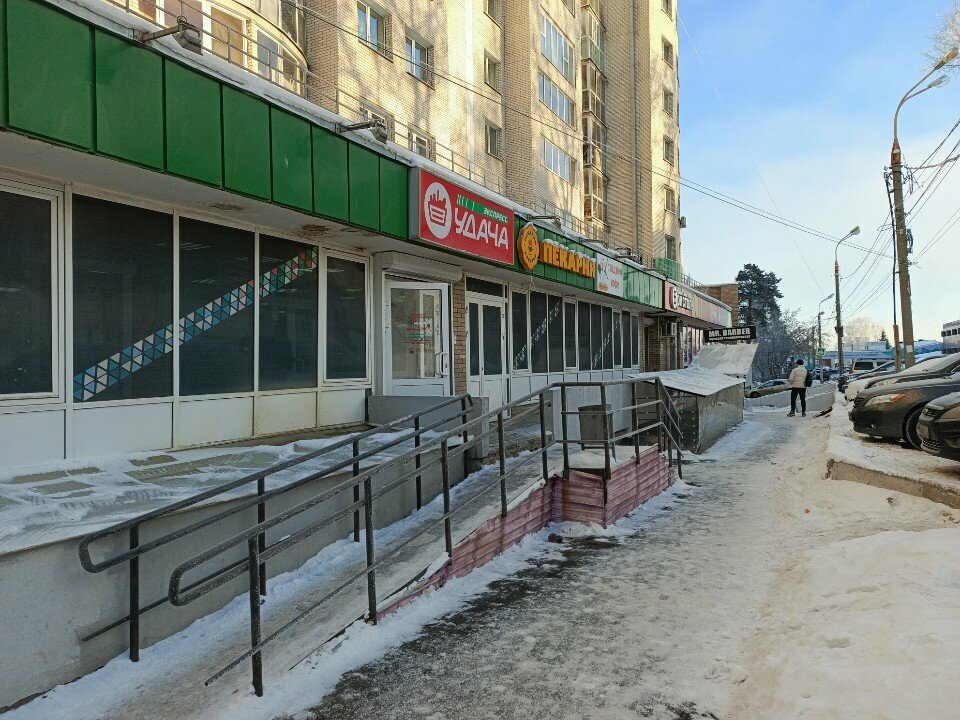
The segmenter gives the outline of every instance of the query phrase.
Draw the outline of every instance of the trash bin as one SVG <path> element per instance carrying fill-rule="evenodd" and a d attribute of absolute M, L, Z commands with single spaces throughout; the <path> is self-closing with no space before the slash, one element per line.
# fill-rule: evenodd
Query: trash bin
<path fill-rule="evenodd" d="M 585 450 L 587 447 L 602 448 L 604 440 L 612 438 L 614 434 L 612 404 L 597 405 L 583 405 L 578 409 L 581 447 Z M 604 414 L 607 419 L 607 433 L 604 437 Z"/>

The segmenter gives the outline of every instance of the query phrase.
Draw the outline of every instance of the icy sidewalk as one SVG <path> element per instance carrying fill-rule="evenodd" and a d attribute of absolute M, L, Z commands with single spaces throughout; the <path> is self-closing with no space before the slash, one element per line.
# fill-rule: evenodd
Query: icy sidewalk
<path fill-rule="evenodd" d="M 855 432 L 848 416 L 850 405 L 837 393 L 831 420 L 830 437 L 827 446 L 827 469 L 832 479 L 859 482 L 924 498 L 956 508 L 960 508 L 960 463 L 931 455 L 911 448 L 904 444 L 869 437 Z"/>
<path fill-rule="evenodd" d="M 276 697 L 287 673 L 338 632 L 355 621 L 366 609 L 366 582 L 361 578 L 322 605 L 314 614 L 264 650 L 265 699 L 253 697 L 247 661 L 208 688 L 202 682 L 249 648 L 249 620 L 246 594 L 237 598 L 223 609 L 192 624 L 188 629 L 141 651 L 141 662 L 132 664 L 125 656 L 117 657 L 101 669 L 71 684 L 61 686 L 7 715 L 11 719 L 97 718 L 149 719 L 158 718 L 237 718 L 241 712 L 261 717 L 266 703 Z M 273 579 L 263 607 L 265 636 L 338 585 L 361 571 L 365 564 L 363 545 L 346 539 L 327 547 L 300 569 Z M 377 573 L 378 598 L 383 601 L 437 561 L 444 551 L 441 497 L 405 519 L 376 532 L 377 557 L 383 557 L 425 527 L 431 529 L 403 549 Z M 461 504 L 498 476 L 498 468 L 492 465 L 470 476 L 452 490 L 454 544 L 461 540 L 499 510 L 499 483 L 468 505 Z M 508 461 L 508 468 L 526 460 L 524 467 L 508 479 L 508 497 L 514 498 L 542 478 L 539 458 L 526 453 Z M 552 461 L 551 474 L 559 471 L 558 455 Z"/>

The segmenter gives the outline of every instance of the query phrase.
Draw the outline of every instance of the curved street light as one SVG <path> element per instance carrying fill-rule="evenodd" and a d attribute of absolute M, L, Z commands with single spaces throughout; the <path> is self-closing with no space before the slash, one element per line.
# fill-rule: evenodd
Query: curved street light
<path fill-rule="evenodd" d="M 904 349 L 904 363 L 907 368 L 915 363 L 909 267 L 907 255 L 907 237 L 903 205 L 902 172 L 902 157 L 898 137 L 898 118 L 900 110 L 906 102 L 928 90 L 944 86 L 949 80 L 948 76 L 942 75 L 919 90 L 916 89 L 935 73 L 957 58 L 960 50 L 953 48 L 943 55 L 930 71 L 906 92 L 897 106 L 893 120 L 893 140 L 891 152 L 891 171 L 893 182 L 894 204 L 894 221 L 896 241 L 895 253 L 899 282 Z M 898 350 L 899 346 L 896 338 L 898 329 L 894 324 L 895 343 Z"/>
<path fill-rule="evenodd" d="M 840 277 L 839 270 L 838 253 L 840 245 L 848 239 L 859 234 L 860 230 L 860 226 L 855 226 L 843 237 L 837 241 L 835 249 L 835 291 L 834 295 L 836 299 L 836 324 L 835 328 L 837 336 L 838 348 L 838 362 L 839 372 L 842 373 L 844 369 L 843 344 L 843 329 L 841 317 L 840 286 Z"/>

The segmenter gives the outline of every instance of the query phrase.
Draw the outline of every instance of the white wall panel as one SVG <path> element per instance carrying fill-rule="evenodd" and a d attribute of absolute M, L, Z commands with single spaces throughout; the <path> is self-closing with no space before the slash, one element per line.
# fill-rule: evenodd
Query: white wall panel
<path fill-rule="evenodd" d="M 312 391 L 299 393 L 285 393 L 258 397 L 255 402 L 255 435 L 265 435 L 316 427 L 317 401 L 317 393 Z"/>
<path fill-rule="evenodd" d="M 325 389 L 321 391 L 318 404 L 318 425 L 325 426 L 365 422 L 365 408 L 366 388 L 350 388 L 348 389 Z"/>
<path fill-rule="evenodd" d="M 172 444 L 172 403 L 153 403 L 95 407 L 74 406 L 74 431 L 75 453 L 77 457 L 120 454 L 170 448 Z"/>
<path fill-rule="evenodd" d="M 64 457 L 64 410 L 46 410 L 32 412 L 0 413 L 0 467 L 9 467 L 60 460 Z"/>
<path fill-rule="evenodd" d="M 234 398 L 181 401 L 179 405 L 178 428 L 178 446 L 198 445 L 250 438 L 253 432 L 253 397 L 239 397 Z"/>

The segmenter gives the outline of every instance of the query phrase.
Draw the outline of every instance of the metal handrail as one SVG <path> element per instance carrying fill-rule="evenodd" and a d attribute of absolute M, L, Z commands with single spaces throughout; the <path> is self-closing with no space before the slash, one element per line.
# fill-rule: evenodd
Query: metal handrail
<path fill-rule="evenodd" d="M 549 480 L 548 451 L 556 445 L 562 446 L 564 477 L 571 471 L 567 447 L 577 442 L 569 439 L 567 420 L 566 394 L 569 388 L 598 388 L 604 410 L 609 386 L 630 385 L 632 403 L 603 414 L 604 477 L 609 480 L 617 443 L 633 438 L 635 456 L 640 457 L 640 435 L 658 430 L 658 451 L 667 451 L 669 467 L 673 467 L 673 451 L 677 454 L 678 472 L 682 480 L 679 415 L 661 379 L 628 378 L 612 381 L 555 383 L 473 418 L 467 418 L 474 405 L 469 395 L 456 396 L 421 411 L 338 442 L 293 461 L 288 461 L 86 536 L 81 542 L 81 562 L 86 570 L 96 573 L 126 560 L 130 568 L 130 614 L 84 640 L 129 621 L 131 660 L 139 658 L 139 614 L 168 601 L 174 606 L 186 605 L 246 573 L 249 579 L 251 647 L 208 679 L 208 685 L 250 658 L 255 693 L 263 694 L 262 649 L 312 614 L 322 604 L 365 576 L 367 581 L 368 621 L 377 623 L 376 572 L 410 544 L 443 522 L 447 556 L 453 557 L 450 463 L 457 454 L 465 461 L 467 451 L 497 434 L 499 473 L 470 496 L 458 500 L 458 508 L 474 502 L 499 484 L 501 517 L 508 515 L 507 480 L 534 459 L 540 458 L 543 481 Z M 258 522 L 179 563 L 171 572 L 167 596 L 139 609 L 139 556 L 236 513 L 232 509 L 140 545 L 137 541 L 140 524 L 165 516 L 257 479 L 260 490 L 264 477 L 352 443 L 354 456 L 344 462 L 338 462 L 281 487 L 240 502 L 241 509 L 258 504 Z M 363 510 L 366 565 L 267 636 L 262 638 L 260 599 L 266 592 L 266 562 L 353 513 L 355 542 L 360 542 L 359 511 Z M 440 467 L 442 478 L 443 513 L 385 552 L 377 556 L 373 523 L 374 502 L 416 479 L 418 511 L 422 507 L 421 480 L 425 472 Z M 352 465 L 352 477 L 296 505 L 266 518 L 266 500 Z M 540 442 L 535 454 L 518 460 L 507 469 L 504 428 L 534 414 L 539 414 Z M 265 533 L 349 490 L 353 490 L 353 502 L 332 511 L 267 546 Z M 89 544 L 125 530 L 130 533 L 131 548 L 99 563 L 91 562 Z M 360 453 L 359 439 L 412 422 L 415 428 L 374 452 Z M 247 555 L 187 584 L 183 581 L 187 573 L 246 543 Z M 415 447 L 361 472 L 360 460 L 413 438 Z M 552 393 L 560 390 L 562 439 L 547 438 L 547 410 L 553 406 Z M 414 467 L 374 491 L 373 479 L 385 471 L 413 463 Z M 610 432 L 613 412 L 631 412 L 630 431 L 618 434 Z M 422 427 L 421 417 L 460 402 L 460 408 L 450 416 Z M 654 397 L 638 400 L 637 391 L 641 383 L 654 383 Z M 459 418 L 459 423 L 425 439 L 422 434 Z M 656 408 L 656 422 L 640 423 L 640 412 Z M 423 463 L 424 454 L 440 452 Z"/>
<path fill-rule="evenodd" d="M 265 519 L 267 501 L 351 466 L 357 471 L 361 462 L 413 439 L 416 448 L 421 445 L 423 435 L 459 417 L 464 420 L 474 406 L 472 397 L 466 393 L 447 398 L 427 408 L 332 443 L 319 449 L 296 457 L 107 527 L 87 534 L 80 541 L 78 550 L 81 566 L 88 572 L 97 573 L 125 562 L 129 562 L 130 580 L 130 606 L 128 615 L 82 637 L 83 642 L 130 621 L 130 657 L 136 662 L 139 657 L 139 615 L 168 602 L 168 595 L 139 608 L 139 558 L 146 553 L 206 527 L 213 525 L 250 507 L 257 506 L 259 523 Z M 139 529 L 144 523 L 166 517 L 253 483 L 257 482 L 257 494 L 242 500 L 223 511 L 142 544 L 139 540 Z M 266 478 L 331 453 L 351 445 L 353 452 L 350 458 L 327 466 L 268 492 L 265 486 Z M 124 531 L 129 533 L 129 549 L 95 563 L 91 558 L 90 547 L 95 542 L 114 536 Z M 367 438 L 406 426 L 411 423 L 413 427 L 411 431 L 365 451 L 360 450 L 360 443 Z M 433 413 L 440 412 L 453 405 L 459 405 L 456 411 L 424 426 L 421 418 Z M 262 567 L 261 593 L 266 594 L 265 567 Z M 420 479 L 418 475 L 417 482 L 418 508 L 422 496 Z M 355 536 L 359 536 L 359 518 L 355 516 Z M 222 571 L 222 569 L 196 582 L 201 583 Z M 260 539 L 259 546 L 265 546 L 265 539 Z M 239 564 L 233 562 L 226 570 Z"/>

